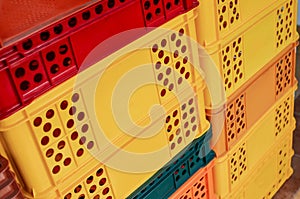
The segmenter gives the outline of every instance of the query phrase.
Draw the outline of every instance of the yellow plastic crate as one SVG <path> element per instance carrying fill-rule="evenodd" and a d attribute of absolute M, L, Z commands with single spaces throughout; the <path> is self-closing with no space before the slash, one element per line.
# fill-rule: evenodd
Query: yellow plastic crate
<path fill-rule="evenodd" d="M 266 0 L 262 1 L 258 0 L 247 1 L 239 0 L 213 0 L 209 1 L 203 0 L 199 0 L 200 4 L 198 8 L 199 15 L 198 24 L 199 30 L 201 34 L 199 34 L 199 43 L 204 46 L 209 46 L 214 45 L 223 41 L 223 39 L 232 34 L 236 34 L 238 31 L 242 31 L 242 29 L 246 29 L 255 24 L 259 20 L 271 12 L 274 8 L 279 6 L 286 2 L 290 3 L 292 1 L 276 0 Z M 297 6 L 297 1 L 293 1 L 292 3 L 295 9 Z"/>
<path fill-rule="evenodd" d="M 216 1 L 208 1 L 202 0 L 198 9 L 199 15 L 197 25 L 197 30 L 198 42 L 205 47 L 205 49 L 215 63 L 221 73 L 226 91 L 226 95 L 229 96 L 235 92 L 238 88 L 261 69 L 278 54 L 290 44 L 298 40 L 298 34 L 296 29 L 297 19 L 297 1 L 293 0 L 261 1 L 257 0 L 251 1 L 231 0 L 219 0 L 219 5 Z M 224 32 L 225 37 L 217 36 L 220 32 L 218 23 L 220 16 L 224 16 L 224 20 L 228 20 L 228 26 Z M 232 24 L 229 23 L 233 10 L 236 10 L 235 18 L 240 12 L 240 20 L 236 21 Z M 220 14 L 224 8 L 224 14 Z M 217 42 L 208 41 L 210 39 Z M 205 21 L 210 19 L 213 21 Z"/>
<path fill-rule="evenodd" d="M 0 151 L 9 159 L 28 197 L 41 198 L 54 198 L 61 197 L 70 198 L 68 187 L 75 182 L 84 182 L 89 188 L 90 175 L 92 179 L 105 175 L 102 194 L 110 198 L 124 198 L 146 181 L 156 171 L 196 138 L 204 134 L 209 129 L 209 123 L 205 118 L 204 95 L 204 82 L 195 82 L 195 76 L 192 65 L 185 60 L 193 60 L 197 63 L 198 57 L 194 57 L 194 51 L 188 40 L 181 39 L 182 35 L 187 35 L 195 38 L 195 25 L 196 11 L 193 10 L 172 20 L 162 27 L 174 30 L 168 34 L 161 35 L 160 30 L 154 31 L 101 61 L 34 100 L 31 104 L 9 117 L 0 122 L 0 140 L 4 150 Z M 131 117 L 132 125 L 122 126 L 115 119 L 120 116 L 122 121 L 127 115 Z M 140 81 L 146 79 L 154 83 L 144 85 L 135 90 L 128 89 L 137 81 L 140 87 Z M 159 112 L 150 108 L 154 105 L 161 105 L 167 113 L 161 117 L 156 116 Z M 132 93 L 124 107 L 114 101 L 130 93 Z M 86 190 L 85 198 L 93 198 L 95 194 L 92 187 L 90 191 Z M 99 162 L 92 156 L 100 156 L 104 162 L 111 164 L 99 166 Z M 190 94 L 186 93 L 186 84 L 180 84 L 179 79 L 188 83 L 192 91 Z M 168 54 L 178 48 L 178 56 L 174 57 Z M 133 159 L 137 156 L 124 156 L 124 151 L 130 154 L 138 154 L 139 159 Z M 132 49 L 145 45 L 147 48 L 134 51 Z M 122 116 L 126 110 L 121 109 L 128 105 L 128 114 Z M 125 80 L 128 73 L 136 78 Z M 117 170 L 116 166 L 122 166 L 123 171 Z M 112 111 L 110 103 L 117 108 Z M 125 169 L 140 173 L 133 174 Z M 126 84 L 118 84 L 119 80 Z M 158 62 L 164 63 L 158 67 Z M 117 88 L 120 93 L 113 91 Z M 144 168 L 149 170 L 143 173 Z M 105 65 L 109 67 L 104 71 Z M 186 51 L 182 51 L 183 45 Z M 177 67 L 179 61 L 181 66 Z"/>
<path fill-rule="evenodd" d="M 216 159 L 216 164 L 213 170 L 215 186 L 215 191 L 219 198 L 225 198 L 236 189 L 242 188 L 245 180 L 250 178 L 252 171 L 266 158 L 263 158 L 267 152 L 271 148 L 290 134 L 295 129 L 295 120 L 293 116 L 294 107 L 294 96 L 295 86 L 279 100 L 266 113 L 247 133 L 227 154 Z"/>
<path fill-rule="evenodd" d="M 291 162 L 294 152 L 292 148 L 293 132 L 286 132 L 284 138 L 278 142 L 276 144 L 264 157 L 263 159 L 252 172 L 244 183 L 240 184 L 240 186 L 233 190 L 229 196 L 224 198 L 233 199 L 249 199 L 258 198 L 267 199 L 271 199 L 284 183 L 292 174 L 293 170 L 291 166 Z"/>

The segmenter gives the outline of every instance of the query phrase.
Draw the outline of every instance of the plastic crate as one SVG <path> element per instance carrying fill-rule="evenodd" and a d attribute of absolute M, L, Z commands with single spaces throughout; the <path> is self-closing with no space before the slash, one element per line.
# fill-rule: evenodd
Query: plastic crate
<path fill-rule="evenodd" d="M 7 159 L 0 155 L 0 194 L 1 198 L 6 199 L 23 199 L 23 196 L 20 190 L 19 186 L 15 180 L 15 176 L 14 175 L 9 169 L 9 165 Z"/>
<path fill-rule="evenodd" d="M 213 45 L 222 43 L 226 38 L 231 36 L 248 28 L 256 24 L 259 20 L 267 15 L 274 10 L 275 7 L 281 6 L 285 3 L 290 3 L 290 1 L 280 0 L 264 0 L 263 2 L 259 0 L 248 1 L 238 0 L 214 0 L 210 1 L 200 0 L 200 6 L 198 7 L 199 17 L 198 27 L 199 33 L 199 40 L 200 44 L 206 47 L 210 47 Z M 292 11 L 294 16 L 297 8 L 297 1 L 292 1 L 291 5 L 293 6 Z"/>
<path fill-rule="evenodd" d="M 171 199 L 185 199 L 183 198 L 196 199 L 200 198 L 203 199 L 215 199 L 213 179 L 212 170 L 212 169 L 214 165 L 214 160 L 213 160 L 205 167 L 201 169 L 200 169 L 172 195 L 168 198 Z"/>
<path fill-rule="evenodd" d="M 158 189 L 157 184 L 165 183 L 169 183 L 169 186 L 173 184 L 174 188 L 169 190 L 170 193 L 176 190 L 175 186 L 178 187 L 187 179 L 200 168 L 203 167 L 211 161 L 215 156 L 214 152 L 210 149 L 209 144 L 212 135 L 211 130 L 206 134 L 195 140 L 163 167 L 163 168 L 156 172 L 138 173 L 140 174 L 134 173 L 121 172 L 106 166 L 99 162 L 94 160 L 89 162 L 89 167 L 83 168 L 74 172 L 73 175 L 66 178 L 46 193 L 42 195 L 35 196 L 34 198 L 69 198 L 67 199 L 76 198 L 114 198 L 125 198 L 147 180 L 148 188 L 153 188 Z M 32 198 L 32 196 L 25 195 L 29 198 Z M 151 179 L 152 183 L 148 183 Z M 167 181 L 164 177 L 168 179 Z"/>
<path fill-rule="evenodd" d="M 254 169 L 263 162 L 265 154 L 275 145 L 291 135 L 295 127 L 295 120 L 293 116 L 294 94 L 295 88 L 291 90 L 284 96 L 269 110 L 266 113 L 240 141 L 225 155 L 217 159 L 215 166 L 213 170 L 216 194 L 221 198 L 223 198 L 234 191 L 243 187 L 243 182 L 251 177 L 250 173 L 254 172 Z"/>
<path fill-rule="evenodd" d="M 293 87 L 298 82 L 295 78 L 296 60 L 295 44 L 292 44 L 279 54 L 268 64 L 233 94 L 228 99 L 226 103 L 226 109 L 217 110 L 213 109 L 207 109 L 207 115 L 211 122 L 213 127 L 213 131 L 217 133 L 222 123 L 220 121 L 224 121 L 220 135 L 215 133 L 212 142 L 213 147 L 218 157 L 223 155 L 233 147 L 249 131 L 256 122 L 261 120 L 261 118 L 274 104 L 281 97 Z"/>
<path fill-rule="evenodd" d="M 200 22 L 196 25 L 198 39 L 199 43 L 205 46 L 205 49 L 215 63 L 223 77 L 224 86 L 228 97 L 232 94 L 242 85 L 246 82 L 284 49 L 292 43 L 298 41 L 298 34 L 296 29 L 297 21 L 297 1 L 293 0 L 261 1 L 257 0 L 253 1 L 231 0 L 219 0 L 220 8 L 224 6 L 225 13 L 229 16 L 236 10 L 237 14 L 240 12 L 240 22 L 244 25 L 238 28 L 233 28 L 231 32 L 224 38 L 215 37 L 219 41 L 210 45 L 203 44 L 201 36 L 211 36 L 216 32 L 209 29 L 215 25 L 218 30 L 219 26 L 214 23 L 206 23 L 204 19 L 220 20 L 209 16 L 213 14 L 217 16 L 219 12 L 208 9 L 204 11 L 205 7 L 201 8 L 201 6 L 206 6 L 213 4 L 217 6 L 216 1 L 208 1 L 202 0 L 199 9 L 199 18 Z M 247 23 L 248 15 L 256 16 L 257 20 Z M 258 9 L 257 12 L 253 12 L 252 9 Z M 230 19 L 224 16 L 224 20 Z M 228 21 L 229 29 L 231 25 Z M 236 21 L 234 23 L 240 23 Z M 244 12 L 245 18 L 243 17 Z"/>
<path fill-rule="evenodd" d="M 100 27 L 105 29 L 116 28 L 115 26 L 108 24 L 111 23 L 115 23 L 121 26 L 119 22 L 128 22 L 123 28 L 130 26 L 125 30 L 130 29 L 131 25 L 138 27 L 147 27 L 156 26 L 163 23 L 167 20 L 185 12 L 198 4 L 196 1 L 182 0 L 171 1 L 169 0 L 165 2 L 158 0 L 154 2 L 148 1 L 127 1 L 123 0 L 119 1 L 112 0 L 108 0 L 100 2 L 96 0 L 79 0 L 71 1 L 69 0 L 62 2 L 56 0 L 48 1 L 43 0 L 39 1 L 35 0 L 12 1 L 4 0 L 1 1 L 0 26 L 1 31 L 0 36 L 0 41 L 2 40 L 4 47 L 14 45 L 15 42 L 21 40 L 25 43 L 26 39 L 31 39 L 38 36 L 39 40 L 34 40 L 33 46 L 39 45 L 48 40 L 52 36 L 42 31 L 49 31 L 49 33 L 59 34 L 67 29 L 78 30 L 75 26 L 82 25 L 86 28 L 89 27 L 89 22 L 99 18 L 97 15 L 101 16 L 103 25 L 110 25 Z M 56 27 L 60 23 L 70 27 L 57 28 L 51 32 L 49 27 Z M 72 22 L 64 20 L 73 17 L 77 17 L 76 21 L 72 20 Z M 104 23 L 108 21 L 102 19 L 110 15 L 109 23 Z M 132 17 L 140 17 L 132 21 Z M 130 11 L 126 11 L 129 6 Z M 124 14 L 122 19 L 120 15 Z M 114 29 L 109 31 L 113 33 Z M 130 8 L 130 7 L 134 7 L 135 9 Z M 30 49 L 22 49 L 26 50 Z"/>
<path fill-rule="evenodd" d="M 291 166 L 291 162 L 294 152 L 292 148 L 292 132 L 286 132 L 282 140 L 276 143 L 274 147 L 270 150 L 267 153 L 264 157 L 259 163 L 253 170 L 247 179 L 247 180 L 240 184 L 240 186 L 233 190 L 231 194 L 227 196 L 220 198 L 237 199 L 249 199 L 258 198 L 267 199 L 271 199 L 284 183 L 292 174 L 293 170 Z"/>
<path fill-rule="evenodd" d="M 3 43 L 9 42 L 10 40 L 14 38 L 18 35 L 25 32 L 35 26 L 43 24 L 51 18 L 65 14 L 67 12 L 84 4 L 90 2 L 90 0 L 70 0 L 64 1 L 54 0 L 50 1 L 44 0 L 12 0 L 2 0 L 0 3 L 1 12 L 0 13 L 0 41 L 2 40 Z"/>
<path fill-rule="evenodd" d="M 99 54 L 103 58 L 107 56 L 150 31 L 149 27 L 157 27 L 177 16 L 184 13 L 199 4 L 193 0 L 180 0 L 168 1 L 155 0 L 152 5 L 149 0 L 142 1 L 134 0 L 122 0 L 118 1 L 112 0 L 107 0 L 103 1 L 98 1 L 67 16 L 35 32 L 0 49 L 0 83 L 1 85 L 0 92 L 6 96 L 6 100 L 1 100 L 0 115 L 2 119 L 17 110 L 29 103 L 38 96 L 69 78 L 75 75 L 78 71 L 87 55 L 99 44 L 112 36 L 125 31 L 137 28 L 144 28 L 139 33 L 130 37 L 120 39 L 119 41 L 104 47 Z"/>
<path fill-rule="evenodd" d="M 172 163 L 165 167 L 160 170 L 142 185 L 135 191 L 126 198 L 131 199 L 148 199 L 165 198 L 169 197 L 173 193 L 182 185 L 195 173 L 200 169 L 202 175 L 204 171 L 211 169 L 213 160 L 216 154 L 210 149 L 209 145 L 209 141 L 212 136 L 212 132 L 208 131 L 205 137 L 199 138 L 192 143 L 189 151 L 185 152 L 185 154 L 181 153 L 177 155 L 177 157 Z"/>
<path fill-rule="evenodd" d="M 163 151 L 159 155 L 161 162 L 153 161 L 148 164 L 161 167 L 197 137 L 203 135 L 209 128 L 210 124 L 205 118 L 204 95 L 204 82 L 195 85 L 192 68 L 188 63 L 182 63 L 181 68 L 176 68 L 175 64 L 182 58 L 172 59 L 157 69 L 157 61 L 167 60 L 165 57 L 158 58 L 158 51 L 153 52 L 152 46 L 160 44 L 174 34 L 160 36 L 157 32 L 153 30 L 156 40 L 150 35 L 151 41 L 145 37 L 141 38 L 140 42 L 144 42 L 152 48 L 131 52 L 126 50 L 132 50 L 131 46 L 123 50 L 128 53 L 111 62 L 111 59 L 105 59 L 99 62 L 36 99 L 29 105 L 7 118 L 0 121 L 0 139 L 10 161 L 19 174 L 20 178 L 24 185 L 24 189 L 32 195 L 37 197 L 53 188 L 71 175 L 76 176 L 74 172 L 88 163 L 93 157 L 88 153 L 103 155 L 109 157 L 122 149 L 129 152 L 138 153 L 147 153 L 157 151 Z M 113 96 L 121 93 L 123 96 L 115 99 L 125 98 L 126 92 L 131 93 L 128 89 L 132 82 L 123 85 L 127 88 L 117 92 L 113 92 L 121 77 L 131 71 L 135 71 L 135 77 L 147 77 L 154 83 L 137 89 L 129 99 L 128 112 L 136 126 L 126 126 L 124 131 L 115 120 L 115 116 L 109 104 L 113 103 Z M 193 35 L 194 12 L 192 11 L 170 22 L 178 38 L 185 32 Z M 155 104 L 163 106 L 167 115 L 160 117 L 151 117 L 149 110 Z M 165 75 L 166 71 L 174 73 L 167 78 L 168 82 L 165 86 L 160 84 L 159 74 Z M 183 78 L 191 84 L 192 93 L 187 94 L 187 86 L 176 81 Z M 183 68 L 186 71 L 175 78 L 175 72 Z M 144 63 L 148 64 L 145 71 L 138 70 Z M 167 57 L 168 51 L 159 47 L 160 51 Z M 112 59 L 123 52 L 119 51 L 111 55 Z M 132 162 L 128 161 L 118 164 L 123 166 Z M 128 119 L 120 112 L 121 120 Z M 141 164 L 149 159 L 154 159 L 152 156 L 137 164 Z M 186 55 L 190 61 L 194 58 L 187 53 Z M 116 150 L 112 148 L 110 142 L 116 146 Z M 117 106 L 128 103 L 114 103 Z M 123 111 L 122 107 L 113 111 Z M 105 66 L 110 66 L 104 71 Z M 172 84 L 175 89 L 170 89 Z M 191 76 L 185 76 L 188 72 Z M 177 97 L 182 98 L 179 102 Z"/>

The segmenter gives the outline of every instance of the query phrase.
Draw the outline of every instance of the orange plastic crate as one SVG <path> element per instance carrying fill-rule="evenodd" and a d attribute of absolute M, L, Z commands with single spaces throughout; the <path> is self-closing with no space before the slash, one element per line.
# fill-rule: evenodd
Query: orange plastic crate
<path fill-rule="evenodd" d="M 273 106 L 275 102 L 294 86 L 297 81 L 294 76 L 295 74 L 296 60 L 295 47 L 296 43 L 293 43 L 276 57 L 258 73 L 249 80 L 246 84 L 241 87 L 233 94 L 229 97 L 226 103 L 226 110 L 222 109 L 222 111 L 207 109 L 207 114 L 211 121 L 215 133 L 212 140 L 213 148 L 216 152 L 217 156 L 221 156 L 229 150 L 249 131 L 256 122 L 260 120 L 267 110 L 268 110 Z M 219 128 L 222 128 L 220 136 L 215 132 L 220 132 Z M 224 122 L 222 127 L 221 126 L 220 120 Z"/>
<path fill-rule="evenodd" d="M 212 171 L 213 168 L 216 160 L 212 160 L 206 167 L 199 169 L 197 173 L 196 173 L 177 190 L 174 194 L 169 197 L 169 199 L 214 199 L 215 197 L 214 191 L 214 187 Z"/>

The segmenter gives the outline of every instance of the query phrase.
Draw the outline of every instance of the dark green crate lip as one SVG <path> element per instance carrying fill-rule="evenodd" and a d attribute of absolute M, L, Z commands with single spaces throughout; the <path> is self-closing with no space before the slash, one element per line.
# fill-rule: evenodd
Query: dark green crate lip
<path fill-rule="evenodd" d="M 171 160 L 162 168 L 158 171 L 148 180 L 143 184 L 140 187 L 127 197 L 127 199 L 138 199 L 151 198 L 151 194 L 154 190 L 154 189 L 158 187 L 165 181 L 168 176 L 173 175 L 176 170 L 182 165 L 186 163 L 189 167 L 189 159 L 196 155 L 197 151 L 201 152 L 202 148 L 207 155 L 199 160 L 199 162 L 193 169 L 189 168 L 189 178 L 199 169 L 206 166 L 215 157 L 215 153 L 210 147 L 210 141 L 212 137 L 212 129 L 210 128 L 205 134 L 195 140 L 187 146 L 178 154 Z M 165 193 L 165 197 L 169 196 L 175 191 L 171 190 L 167 191 L 168 190 L 160 190 Z M 182 183 L 175 185 L 175 179 L 173 179 L 173 185 L 169 187 L 176 186 L 176 189 L 184 183 Z"/>

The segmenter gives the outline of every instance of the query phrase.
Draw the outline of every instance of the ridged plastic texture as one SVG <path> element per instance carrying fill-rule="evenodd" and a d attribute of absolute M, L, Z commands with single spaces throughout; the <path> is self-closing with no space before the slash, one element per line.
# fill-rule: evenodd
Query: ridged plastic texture
<path fill-rule="evenodd" d="M 40 33 L 39 31 L 56 24 L 57 21 L 62 21 L 70 16 L 77 18 L 75 21 L 70 22 L 70 27 L 74 28 L 77 24 L 79 15 L 85 22 L 93 20 L 96 18 L 90 11 L 96 12 L 96 14 L 106 17 L 102 15 L 114 15 L 110 18 L 117 18 L 117 22 L 110 19 L 110 23 L 119 23 L 120 15 L 127 13 L 122 17 L 127 19 L 127 23 L 124 27 L 136 23 L 137 27 L 152 26 L 163 22 L 193 7 L 198 4 L 196 1 L 183 1 L 179 0 L 173 1 L 148 1 L 128 1 L 122 0 L 118 1 L 112 0 L 107 0 L 100 3 L 96 0 L 79 0 L 71 1 L 69 0 L 62 2 L 55 0 L 46 1 L 44 0 L 39 1 L 35 0 L 25 0 L 21 1 L 17 0 L 5 1 L 1 1 L 0 26 L 1 30 L 0 37 L 5 47 L 21 39 L 30 38 L 37 32 Z M 126 11 L 126 7 L 131 4 L 135 4 L 134 6 L 137 10 L 130 10 L 132 13 Z M 41 34 L 42 41 L 47 41 L 47 34 Z M 133 16 L 138 16 L 142 19 L 131 20 Z M 111 25 L 109 26 L 104 26 L 101 28 L 115 28 Z M 81 25 L 86 25 L 89 23 L 83 23 L 81 20 Z M 88 7 L 96 9 L 94 10 L 89 10 Z M 145 24 L 141 24 L 142 21 Z"/>
<path fill-rule="evenodd" d="M 163 151 L 157 156 L 163 160 L 156 165 L 162 166 L 177 154 L 196 138 L 204 134 L 209 128 L 210 124 L 205 118 L 204 95 L 204 82 L 195 82 L 191 65 L 187 62 L 183 63 L 182 58 L 193 60 L 192 56 L 188 53 L 182 54 L 175 59 L 168 55 L 171 49 L 160 47 L 161 43 L 173 42 L 169 39 L 173 34 L 179 41 L 183 33 L 194 34 L 194 30 L 188 27 L 194 27 L 194 12 L 192 11 L 171 21 L 166 26 L 175 28 L 169 35 L 161 35 L 155 31 L 139 40 L 139 45 L 143 42 L 148 45 L 148 49 L 132 52 L 130 47 L 124 49 L 125 54 L 117 59 L 113 53 L 110 58 L 101 61 L 46 93 L 21 110 L 0 122 L 1 141 L 10 159 L 18 173 L 26 191 L 31 195 L 37 197 L 46 197 L 42 194 L 55 193 L 64 196 L 64 191 L 57 193 L 56 189 L 62 190 L 63 185 L 58 185 L 62 182 L 66 183 L 73 180 L 70 176 L 82 180 L 83 171 L 89 170 L 94 167 L 87 166 L 93 159 L 92 155 L 99 154 L 109 157 L 117 151 L 126 151 L 134 153 L 147 153 L 155 151 Z M 111 185 L 119 187 L 115 190 L 115 197 L 119 198 L 135 187 L 138 182 L 123 179 L 131 177 L 128 173 L 123 175 L 116 171 L 108 172 Z M 140 78 L 149 77 L 153 83 L 145 86 L 137 85 L 139 89 L 135 90 L 129 90 L 133 80 Z M 118 85 L 124 74 L 129 75 L 132 70 L 135 78 Z M 152 116 L 149 112 L 154 105 L 159 105 L 165 110 L 165 114 L 159 116 L 159 111 L 152 110 Z M 193 93 L 187 94 L 185 86 L 180 81 L 189 81 Z M 124 125 L 117 122 L 128 118 L 128 113 L 132 120 Z M 181 44 L 189 48 L 189 43 L 182 39 Z M 169 60 L 163 65 L 156 64 L 162 60 Z M 144 63 L 148 64 L 145 70 L 139 70 Z M 127 89 L 113 90 L 118 87 L 125 86 Z M 128 99 L 124 95 L 133 93 Z M 176 67 L 178 62 L 182 63 L 180 67 Z M 118 51 L 117 55 L 122 54 L 123 51 Z M 159 51 L 153 50 L 156 45 Z M 158 85 L 162 81 L 168 83 Z M 103 72 L 105 66 L 109 67 Z M 111 142 L 115 148 L 111 148 Z M 167 75 L 172 72 L 174 75 Z M 164 79 L 159 78 L 164 75 Z"/>
<path fill-rule="evenodd" d="M 272 198 L 284 183 L 291 176 L 293 172 L 291 165 L 292 157 L 294 153 L 292 146 L 293 135 L 292 131 L 287 131 L 281 139 L 266 153 L 264 157 L 256 166 L 253 170 L 248 176 L 246 180 L 242 183 L 237 188 L 233 190 L 231 194 L 227 196 L 220 198 L 233 199 L 251 199 L 255 198 L 270 199 Z"/>
<path fill-rule="evenodd" d="M 193 0 L 176 0 L 172 1 L 152 0 L 154 1 L 146 0 L 141 1 L 135 0 L 106 0 L 95 2 L 75 12 L 57 20 L 50 24 L 27 35 L 0 49 L 0 82 L 1 86 L 0 91 L 6 98 L 0 101 L 0 118 L 6 117 L 13 112 L 29 103 L 38 96 L 69 78 L 75 75 L 78 71 L 87 55 L 99 44 L 109 38 L 125 31 L 137 28 L 144 29 L 137 34 L 133 34 L 129 37 L 121 39 L 119 41 L 103 47 L 99 53 L 99 59 L 105 57 L 150 31 L 147 27 L 158 27 L 176 16 L 184 13 L 199 4 Z"/>
<path fill-rule="evenodd" d="M 275 103 L 273 107 L 268 110 L 260 119 L 234 147 L 225 155 L 217 159 L 216 164 L 213 170 L 214 174 L 215 190 L 216 194 L 221 198 L 225 198 L 230 194 L 236 193 L 233 190 L 241 190 L 246 179 L 253 179 L 251 173 L 255 172 L 255 168 L 259 165 L 263 165 L 265 154 L 272 156 L 277 153 L 271 152 L 269 151 L 276 146 L 283 140 L 290 136 L 295 128 L 295 120 L 293 116 L 294 106 L 294 92 L 296 88 L 289 90 L 282 98 Z M 262 184 L 265 182 L 256 182 Z M 277 163 L 273 166 L 277 167 Z"/>
<path fill-rule="evenodd" d="M 170 199 L 215 199 L 214 188 L 212 169 L 214 165 L 214 160 L 213 160 L 205 167 L 200 169 L 191 177 L 180 187 L 179 187 L 177 191 L 168 198 Z"/>
<path fill-rule="evenodd" d="M 0 10 L 1 8 L 0 17 L 0 41 L 5 42 L 10 40 L 14 38 L 18 35 L 23 33 L 39 25 L 45 24 L 49 19 L 57 17 L 67 13 L 91 1 L 92 0 L 68 0 L 64 1 L 54 0 L 2 0 L 0 4 Z"/>
<path fill-rule="evenodd" d="M 200 169 L 202 171 L 201 174 L 204 175 L 204 172 L 211 170 L 213 160 L 216 154 L 210 149 L 209 142 L 212 136 L 211 129 L 205 135 L 192 142 L 192 145 L 188 146 L 188 150 L 185 150 L 179 154 L 177 156 L 171 163 L 164 167 L 154 175 L 129 196 L 128 199 L 146 199 L 167 198 L 173 194 L 180 187 L 191 177 Z M 199 173 L 194 175 L 199 176 Z M 208 168 L 206 171 L 206 164 Z"/>
<path fill-rule="evenodd" d="M 296 43 L 292 44 L 275 57 L 262 69 L 246 83 L 227 99 L 226 108 L 220 111 L 207 109 L 207 114 L 209 118 L 220 118 L 225 113 L 225 118 L 223 130 L 220 136 L 213 139 L 218 139 L 218 141 L 213 148 L 218 156 L 221 156 L 232 148 L 252 127 L 274 104 L 281 97 L 293 87 L 297 81 L 295 78 L 296 62 L 296 54 L 295 49 Z M 216 119 L 215 122 L 212 121 L 213 130 L 216 126 L 220 126 L 220 122 Z"/>
<path fill-rule="evenodd" d="M 217 0 L 208 1 L 202 0 L 198 9 L 199 15 L 199 21 L 196 26 L 198 39 L 199 43 L 205 46 L 207 52 L 216 64 L 222 76 L 227 96 L 233 94 L 242 85 L 266 65 L 284 49 L 292 43 L 298 41 L 298 34 L 296 29 L 297 21 L 297 0 L 282 0 L 274 1 L 268 0 L 264 1 L 256 0 L 252 1 L 234 0 Z M 217 32 L 227 32 L 226 37 L 222 37 L 216 36 L 215 40 L 219 42 L 210 42 L 200 38 L 212 36 Z M 216 20 L 216 22 L 207 23 L 203 23 L 207 19 Z M 210 10 L 208 6 L 212 7 L 217 6 L 214 10 Z M 215 24 L 217 31 L 211 29 Z M 222 28 L 219 31 L 219 23 Z M 222 29 L 226 24 L 226 28 Z"/>
<path fill-rule="evenodd" d="M 7 159 L 0 155 L 0 195 L 2 199 L 23 199 L 23 196 L 20 190 L 19 186 L 16 181 L 14 175 L 9 169 L 9 165 Z"/>

